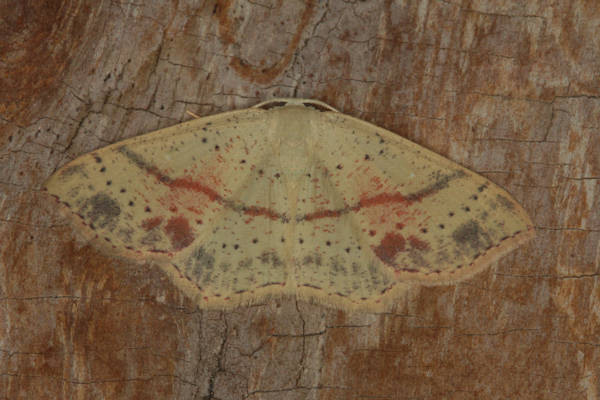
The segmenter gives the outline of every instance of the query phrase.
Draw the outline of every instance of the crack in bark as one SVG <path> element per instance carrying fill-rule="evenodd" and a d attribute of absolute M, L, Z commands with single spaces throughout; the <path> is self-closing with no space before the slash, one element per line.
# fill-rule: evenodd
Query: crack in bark
<path fill-rule="evenodd" d="M 500 273 L 496 273 L 493 275 L 498 276 L 506 277 L 523 278 L 548 279 L 564 280 L 569 279 L 576 279 L 595 278 L 600 276 L 600 273 L 581 274 L 573 275 L 564 275 L 542 274 L 520 274 Z"/>
<path fill-rule="evenodd" d="M 538 332 L 542 331 L 542 328 L 514 328 L 492 332 L 478 332 L 468 333 L 470 332 L 457 333 L 454 335 L 459 336 L 498 336 L 511 334 L 515 333 L 526 332 L 533 332 L 537 331 Z"/>
<path fill-rule="evenodd" d="M 297 386 L 288 388 L 274 389 L 261 389 L 249 392 L 247 398 L 254 395 L 258 394 L 267 393 L 281 393 L 299 391 L 322 390 L 341 390 L 345 391 L 356 390 L 351 387 L 338 386 L 320 385 L 315 386 Z"/>
<path fill-rule="evenodd" d="M 229 335 L 229 328 L 225 314 L 221 312 L 221 317 L 225 326 L 220 347 L 217 356 L 217 365 L 215 369 L 211 373 L 208 380 L 208 393 L 202 397 L 202 400 L 219 400 L 219 398 L 216 398 L 214 394 L 215 388 L 215 381 L 219 373 L 226 372 L 223 366 L 223 361 L 225 353 L 225 349 Z M 195 398 L 198 396 L 194 396 Z"/>
<path fill-rule="evenodd" d="M 591 229 L 575 227 L 553 227 L 535 226 L 535 229 L 539 230 L 560 231 L 572 231 L 591 232 L 600 232 L 600 229 Z"/>

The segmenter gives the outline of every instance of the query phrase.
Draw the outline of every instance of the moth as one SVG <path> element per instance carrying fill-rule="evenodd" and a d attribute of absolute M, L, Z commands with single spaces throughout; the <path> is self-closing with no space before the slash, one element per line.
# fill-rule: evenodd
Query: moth
<path fill-rule="evenodd" d="M 113 144 L 80 157 L 59 169 L 46 183 L 46 190 L 57 199 L 80 231 L 105 253 L 129 260 L 154 263 L 165 271 L 177 287 L 202 308 L 228 308 L 257 302 L 269 296 L 294 296 L 345 309 L 384 310 L 412 285 L 449 283 L 468 278 L 534 236 L 534 227 L 526 212 L 506 191 L 479 175 L 383 128 L 341 113 L 321 101 L 298 99 L 273 99 L 250 108 L 201 118 Z"/>

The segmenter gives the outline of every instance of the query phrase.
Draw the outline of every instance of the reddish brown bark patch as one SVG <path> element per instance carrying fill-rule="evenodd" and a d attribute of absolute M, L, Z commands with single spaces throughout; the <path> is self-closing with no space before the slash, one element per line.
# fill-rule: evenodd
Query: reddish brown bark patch
<path fill-rule="evenodd" d="M 88 16 L 93 13 L 87 6 L 78 2 L 24 1 L 22 2 L 2 2 L 0 9 L 2 20 L 0 50 L 3 59 L 0 77 L 0 87 L 2 87 L 2 100 L 0 110 L 4 118 L 18 124 L 26 125 L 33 119 L 39 117 L 39 113 L 32 108 L 44 103 L 61 83 L 63 78 L 63 73 L 73 58 L 71 54 L 76 54 L 83 41 L 83 36 L 79 33 L 83 31 L 85 26 L 92 27 Z"/>
<path fill-rule="evenodd" d="M 316 3 L 311 1 L 307 3 L 304 10 L 297 23 L 294 35 L 279 61 L 268 67 L 255 67 L 247 63 L 242 57 L 235 55 L 231 60 L 229 65 L 235 69 L 235 71 L 248 80 L 263 84 L 270 82 L 278 76 L 289 64 L 297 49 L 305 29 L 309 22 L 315 11 Z M 215 9 L 219 23 L 219 31 L 221 39 L 230 44 L 238 44 L 238 39 L 234 33 L 236 31 L 234 21 L 229 15 L 229 11 L 232 5 L 232 0 L 219 2 Z"/>

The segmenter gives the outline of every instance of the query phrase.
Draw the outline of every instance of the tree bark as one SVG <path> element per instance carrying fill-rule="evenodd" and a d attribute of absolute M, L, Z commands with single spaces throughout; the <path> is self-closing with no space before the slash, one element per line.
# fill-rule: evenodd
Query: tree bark
<path fill-rule="evenodd" d="M 0 399 L 48 398 L 307 399 L 426 399 L 527 398 L 594 399 L 600 397 L 600 145 L 600 2 L 579 0 L 533 1 L 333 1 L 329 2 L 245 1 L 48 1 L 1 3 L 0 9 Z M 154 265 L 132 265 L 107 256 L 79 238 L 41 187 L 54 170 L 77 156 L 115 142 L 187 120 L 186 109 L 202 116 L 249 106 L 275 96 L 319 99 L 342 111 L 391 130 L 484 175 L 510 192 L 532 215 L 538 237 L 472 279 L 453 285 L 416 288 L 388 314 L 349 313 L 292 299 L 274 300 L 225 312 L 198 310 Z"/>

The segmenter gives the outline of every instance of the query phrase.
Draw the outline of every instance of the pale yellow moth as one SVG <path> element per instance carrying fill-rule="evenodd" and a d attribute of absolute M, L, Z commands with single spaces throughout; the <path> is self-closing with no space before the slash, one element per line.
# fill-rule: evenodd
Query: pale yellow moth
<path fill-rule="evenodd" d="M 533 236 L 535 230 L 525 211 L 509 194 L 485 178 L 384 129 L 343 114 L 320 101 L 296 99 L 274 99 L 246 109 L 201 118 L 110 145 L 69 162 L 50 178 L 46 187 L 72 215 L 81 231 L 104 251 L 129 260 L 152 261 L 168 273 L 175 285 L 203 308 L 225 308 L 254 303 L 270 296 L 294 296 L 346 309 L 384 310 L 412 285 L 449 283 L 470 277 Z"/>

